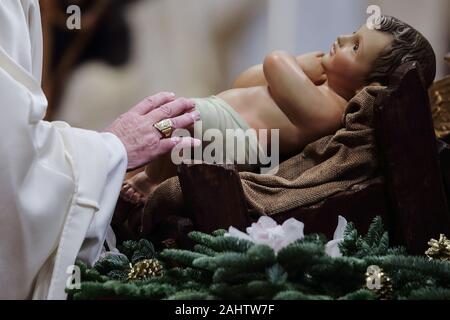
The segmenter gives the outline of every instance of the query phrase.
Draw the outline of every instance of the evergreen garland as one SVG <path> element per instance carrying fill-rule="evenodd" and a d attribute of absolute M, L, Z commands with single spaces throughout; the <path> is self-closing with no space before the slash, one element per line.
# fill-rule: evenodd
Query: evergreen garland
<path fill-rule="evenodd" d="M 407 255 L 404 248 L 390 248 L 388 234 L 384 230 L 381 218 L 376 217 L 365 236 L 359 235 L 353 224 L 349 223 L 345 231 L 344 240 L 338 245 L 343 256 L 335 258 L 325 254 L 326 239 L 321 235 L 313 234 L 295 242 L 280 250 L 277 255 L 269 246 L 255 244 L 247 240 L 224 236 L 226 230 L 217 230 L 210 235 L 195 231 L 188 235 L 196 243 L 193 250 L 169 249 L 156 253 L 152 244 L 146 240 L 124 242 L 119 248 L 122 253 L 108 255 L 96 263 L 93 268 L 89 268 L 81 261 L 76 262 L 80 268 L 82 281 L 81 288 L 68 290 L 70 299 L 166 299 L 170 300 L 229 299 L 322 300 L 338 299 L 343 300 L 406 299 L 450 299 L 450 261 L 429 260 L 425 257 Z M 164 268 L 162 275 L 143 279 L 130 280 L 126 278 L 134 264 L 147 259 L 157 259 Z M 389 287 L 382 290 L 374 290 L 366 287 L 366 274 L 368 267 L 374 265 L 379 266 L 388 277 Z M 383 292 L 389 292 L 389 297 L 383 297 Z"/>

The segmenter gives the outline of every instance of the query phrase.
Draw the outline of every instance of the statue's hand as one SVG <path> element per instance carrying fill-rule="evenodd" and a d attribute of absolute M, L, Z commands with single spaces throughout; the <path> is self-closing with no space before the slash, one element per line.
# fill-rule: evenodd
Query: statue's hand
<path fill-rule="evenodd" d="M 297 57 L 297 61 L 302 70 L 315 85 L 322 85 L 327 79 L 324 69 L 322 65 L 322 59 L 325 53 L 317 51 L 319 52 L 314 52 L 302 55 Z"/>
<path fill-rule="evenodd" d="M 177 137 L 169 138 L 164 138 L 161 132 L 156 129 L 153 125 L 158 122 L 165 119 L 170 119 L 173 125 L 172 129 L 187 128 L 193 125 L 200 117 L 198 111 L 195 111 L 195 105 L 193 101 L 182 98 L 176 100 L 174 94 L 163 92 L 147 98 L 141 102 L 129 111 L 123 114 L 110 125 L 105 131 L 115 134 L 124 144 L 128 157 L 128 171 L 147 164 L 162 155 L 169 152 L 177 145 L 181 142 L 184 146 L 198 146 L 201 141 L 191 138 L 182 138 Z"/>

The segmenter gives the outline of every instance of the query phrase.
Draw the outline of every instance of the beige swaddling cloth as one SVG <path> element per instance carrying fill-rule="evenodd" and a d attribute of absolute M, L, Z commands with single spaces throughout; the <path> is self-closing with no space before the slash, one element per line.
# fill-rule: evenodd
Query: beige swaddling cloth
<path fill-rule="evenodd" d="M 236 164 L 240 171 L 253 171 L 258 167 L 257 161 L 259 146 L 256 133 L 240 115 L 224 100 L 216 96 L 211 96 L 206 98 L 194 98 L 196 105 L 196 109 L 200 114 L 201 120 L 194 125 L 194 137 L 201 138 L 203 146 L 203 162 L 208 162 Z M 214 161 L 209 161 L 204 157 L 210 152 L 204 152 L 210 149 L 215 146 Z M 215 139 L 223 139 L 219 142 Z M 217 152 L 222 152 L 222 154 L 217 154 Z"/>

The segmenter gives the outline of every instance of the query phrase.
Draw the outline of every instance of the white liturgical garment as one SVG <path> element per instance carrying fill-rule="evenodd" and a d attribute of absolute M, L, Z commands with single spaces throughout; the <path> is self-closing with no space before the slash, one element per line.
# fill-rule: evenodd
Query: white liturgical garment
<path fill-rule="evenodd" d="M 40 16 L 38 0 L 0 0 L 0 225 L 0 299 L 66 299 L 65 288 L 69 276 L 68 271 L 78 257 L 91 264 L 98 260 L 127 166 L 126 150 L 119 139 L 112 134 L 76 129 L 63 122 L 50 123 L 43 120 L 46 110 L 46 99 L 40 87 L 42 63 L 42 41 Z"/>

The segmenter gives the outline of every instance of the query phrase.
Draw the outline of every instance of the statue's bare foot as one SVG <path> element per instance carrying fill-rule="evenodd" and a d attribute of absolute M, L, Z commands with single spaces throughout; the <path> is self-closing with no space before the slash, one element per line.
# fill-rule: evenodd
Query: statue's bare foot
<path fill-rule="evenodd" d="M 123 184 L 122 189 L 120 194 L 123 199 L 134 204 L 145 204 L 147 197 L 156 186 L 153 185 L 145 172 L 143 171 L 126 180 Z"/>

